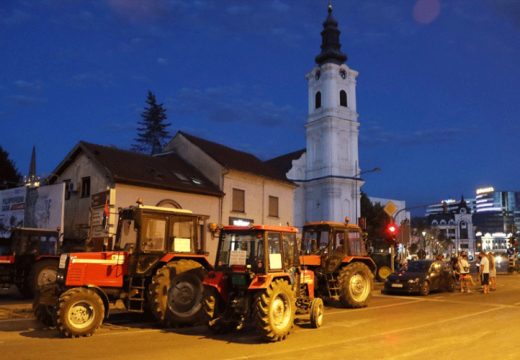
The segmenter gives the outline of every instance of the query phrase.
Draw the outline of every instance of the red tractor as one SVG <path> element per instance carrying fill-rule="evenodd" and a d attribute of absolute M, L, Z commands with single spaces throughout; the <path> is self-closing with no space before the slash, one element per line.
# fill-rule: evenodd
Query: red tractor
<path fill-rule="evenodd" d="M 37 289 L 44 285 L 55 281 L 59 258 L 60 244 L 60 234 L 59 230 L 30 228 L 14 228 L 11 233 L 9 238 L 0 238 L 0 287 L 9 288 L 12 284 L 16 285 L 20 292 L 25 297 L 32 297 Z"/>
<path fill-rule="evenodd" d="M 376 269 L 374 261 L 368 256 L 364 242 L 362 231 L 357 225 L 345 223 L 325 221 L 306 223 L 303 228 L 301 247 L 300 265 L 305 269 L 313 271 L 317 279 L 317 294 L 329 301 L 339 301 L 342 306 L 356 308 L 367 306 L 373 287 L 373 280 Z"/>
<path fill-rule="evenodd" d="M 36 317 L 47 325 L 54 324 L 63 337 L 91 336 L 109 315 L 110 304 L 122 299 L 128 312 L 151 312 L 162 325 L 169 326 L 195 323 L 200 319 L 202 308 L 201 302 L 203 290 L 202 279 L 211 267 L 204 252 L 204 229 L 207 216 L 194 214 L 188 210 L 138 205 L 120 210 L 116 239 L 112 251 L 74 253 L 62 254 L 60 258 L 56 284 L 42 289 L 34 304 L 34 310 Z"/>
<path fill-rule="evenodd" d="M 203 304 L 209 328 L 216 333 L 242 329 L 247 325 L 253 325 L 263 338 L 268 341 L 277 341 L 285 339 L 292 330 L 296 313 L 310 313 L 311 326 L 318 327 L 322 325 L 324 309 L 323 300 L 314 296 L 314 272 L 302 270 L 299 265 L 298 248 L 296 239 L 297 229 L 293 227 L 283 226 L 254 225 L 245 227 L 237 226 L 226 226 L 221 228 L 215 270 L 209 272 L 204 282 L 204 297 Z"/>

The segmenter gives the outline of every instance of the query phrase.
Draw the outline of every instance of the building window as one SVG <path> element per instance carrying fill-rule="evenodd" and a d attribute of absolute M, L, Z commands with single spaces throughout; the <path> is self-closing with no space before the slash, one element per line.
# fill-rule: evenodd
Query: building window
<path fill-rule="evenodd" d="M 81 193 L 81 197 L 84 198 L 89 197 L 90 195 L 90 177 L 83 177 L 82 180 Z"/>
<path fill-rule="evenodd" d="M 321 107 L 321 92 L 318 91 L 315 96 L 315 108 L 317 109 Z"/>
<path fill-rule="evenodd" d="M 73 192 L 73 187 L 72 189 L 73 184 L 71 181 L 71 179 L 67 179 L 63 181 L 65 185 L 65 200 L 69 200 L 71 195 L 72 190 Z"/>
<path fill-rule="evenodd" d="M 269 208 L 268 213 L 270 217 L 279 217 L 279 198 L 274 196 L 269 196 Z"/>
<path fill-rule="evenodd" d="M 347 95 L 345 91 L 343 90 L 341 90 L 340 93 L 340 106 L 348 107 L 347 106 Z"/>
<path fill-rule="evenodd" d="M 232 211 L 237 212 L 245 212 L 245 191 L 243 190 L 233 188 L 232 203 Z"/>

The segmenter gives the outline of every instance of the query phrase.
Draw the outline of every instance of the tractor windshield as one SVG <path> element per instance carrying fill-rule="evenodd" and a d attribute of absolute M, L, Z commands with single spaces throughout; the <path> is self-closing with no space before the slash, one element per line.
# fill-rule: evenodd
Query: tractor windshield
<path fill-rule="evenodd" d="M 264 241 L 263 232 L 256 231 L 238 232 L 228 231 L 230 232 L 222 232 L 219 246 L 217 264 L 218 267 L 226 267 L 246 270 L 245 269 L 249 266 L 255 271 L 265 271 L 264 256 Z"/>
<path fill-rule="evenodd" d="M 322 229 L 310 228 L 306 229 L 304 228 L 301 245 L 303 254 L 307 255 L 314 254 L 325 251 L 327 247 L 329 240 L 329 233 L 328 229 Z"/>

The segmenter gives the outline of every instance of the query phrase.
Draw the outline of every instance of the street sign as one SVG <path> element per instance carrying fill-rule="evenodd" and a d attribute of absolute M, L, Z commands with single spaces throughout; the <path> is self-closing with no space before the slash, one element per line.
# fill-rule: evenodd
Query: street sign
<path fill-rule="evenodd" d="M 384 207 L 384 209 L 383 209 L 387 215 L 388 214 L 391 218 L 393 216 L 398 209 L 396 205 L 391 201 L 388 201 Z"/>

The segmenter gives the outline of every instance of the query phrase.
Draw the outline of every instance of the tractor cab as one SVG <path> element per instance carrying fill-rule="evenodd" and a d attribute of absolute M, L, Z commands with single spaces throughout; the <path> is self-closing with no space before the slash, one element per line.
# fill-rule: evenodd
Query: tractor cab
<path fill-rule="evenodd" d="M 347 261 L 346 257 L 366 257 L 367 255 L 361 229 L 356 225 L 337 222 L 326 221 L 306 223 L 303 228 L 303 232 L 301 244 L 301 260 L 302 264 L 315 264 L 318 262 L 325 266 L 327 272 L 333 272 L 342 262 Z"/>
<path fill-rule="evenodd" d="M 43 255 L 57 255 L 58 251 L 58 241 L 60 237 L 59 230 L 28 228 L 17 228 L 12 231 L 10 239 L 14 253 L 17 257 L 26 256 L 34 258 Z"/>
<path fill-rule="evenodd" d="M 296 252 L 296 229 L 291 227 L 271 227 L 262 225 L 249 227 L 229 226 L 224 227 L 221 232 L 216 265 L 217 270 L 231 272 L 249 272 L 260 275 L 267 275 L 274 272 L 288 271 L 297 265 L 298 258 L 295 256 Z"/>
<path fill-rule="evenodd" d="M 167 254 L 175 254 L 179 256 L 186 254 L 197 254 L 204 255 L 204 227 L 207 216 L 194 214 L 188 210 L 140 205 L 120 210 L 116 239 L 114 246 L 114 251 L 123 251 L 129 254 L 130 273 L 145 274 L 155 267 L 163 258 Z"/>

